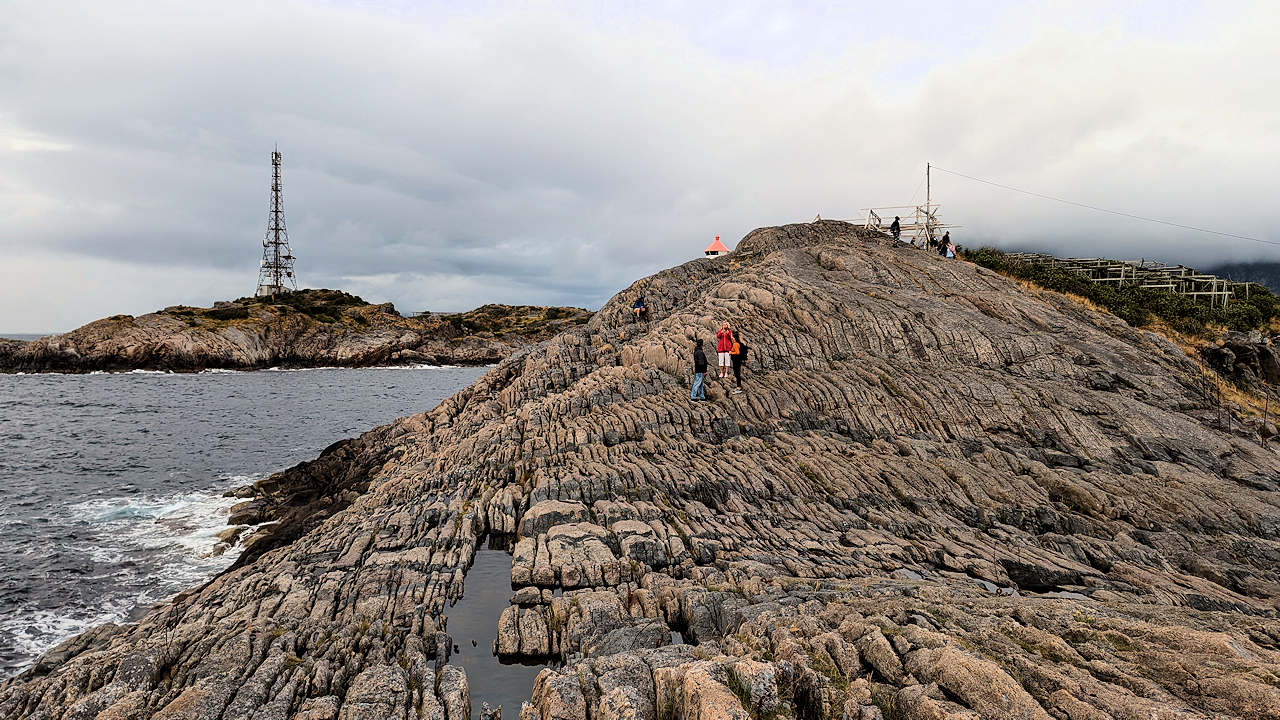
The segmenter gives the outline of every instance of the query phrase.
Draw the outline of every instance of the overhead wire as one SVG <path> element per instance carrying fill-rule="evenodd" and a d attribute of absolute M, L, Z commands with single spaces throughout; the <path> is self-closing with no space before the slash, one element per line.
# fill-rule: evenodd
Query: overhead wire
<path fill-rule="evenodd" d="M 1074 206 L 1128 218 L 1204 233 L 1265 244 L 1280 246 L 1280 241 L 1269 240 L 1193 226 L 1121 211 L 1113 210 L 1032 191 L 980 178 L 932 165 L 933 169 L 981 183 L 1004 189 Z"/>
<path fill-rule="evenodd" d="M 918 195 L 920 190 L 923 186 L 925 182 L 925 177 L 922 176 L 910 200 L 909 205 L 915 205 L 915 200 Z"/>

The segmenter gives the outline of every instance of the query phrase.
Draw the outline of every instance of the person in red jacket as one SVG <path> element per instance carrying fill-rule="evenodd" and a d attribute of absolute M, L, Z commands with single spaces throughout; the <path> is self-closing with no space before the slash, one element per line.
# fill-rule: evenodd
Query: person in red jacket
<path fill-rule="evenodd" d="M 722 379 L 728 378 L 731 365 L 731 352 L 733 343 L 733 339 L 729 323 L 725 322 L 717 332 L 718 377 Z"/>

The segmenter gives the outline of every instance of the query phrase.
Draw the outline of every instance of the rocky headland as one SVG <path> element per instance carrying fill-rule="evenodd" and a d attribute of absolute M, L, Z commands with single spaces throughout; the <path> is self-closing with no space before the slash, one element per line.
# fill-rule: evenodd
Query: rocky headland
<path fill-rule="evenodd" d="M 843 222 L 823 221 L 754 231 L 728 257 L 694 261 L 639 281 L 606 304 L 588 323 L 513 354 L 471 386 L 431 410 L 373 430 L 265 482 L 275 528 L 256 536 L 236 567 L 125 626 L 106 625 L 70 640 L 0 687 L 0 717 L 333 720 L 473 717 L 468 677 L 451 659 L 450 604 L 468 592 L 510 592 L 493 650 L 506 659 L 548 659 L 523 706 L 501 708 L 507 720 L 829 718 L 868 720 L 1280 718 L 1280 541 L 1280 457 L 1254 424 L 1228 421 L 1204 388 L 1203 367 L 1174 343 L 1055 293 L 1031 290 L 995 272 L 887 243 Z M 743 395 L 713 383 L 708 403 L 689 402 L 689 348 L 728 319 L 753 349 Z M 482 539 L 499 535 L 515 541 L 510 588 L 476 587 L 466 573 Z M 627 308 L 639 292 L 651 303 L 651 322 L 636 325 Z"/>
<path fill-rule="evenodd" d="M 78 373 L 100 371 L 156 370 L 194 372 L 209 369 L 260 369 L 272 367 L 356 367 L 403 364 L 481 365 L 497 362 L 520 347 L 545 340 L 563 329 L 586 322 L 591 313 L 577 308 L 488 305 L 463 313 L 438 313 L 403 318 L 391 303 L 371 304 L 354 295 L 332 290 L 304 290 L 292 293 L 217 303 L 211 308 L 176 306 L 141 316 L 115 315 L 88 324 L 70 332 L 29 341 L 0 340 L 0 372 L 49 372 Z"/>

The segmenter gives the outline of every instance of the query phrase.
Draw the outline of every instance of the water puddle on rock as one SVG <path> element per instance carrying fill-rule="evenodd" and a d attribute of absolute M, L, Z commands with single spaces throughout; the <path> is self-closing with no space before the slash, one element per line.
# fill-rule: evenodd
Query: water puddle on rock
<path fill-rule="evenodd" d="M 518 718 L 521 702 L 530 698 L 534 680 L 540 670 L 548 666 L 546 662 L 523 664 L 501 662 L 493 653 L 498 621 L 502 612 L 508 607 L 511 594 L 510 575 L 513 557 L 506 551 L 498 548 L 502 543 L 496 539 L 487 546 L 476 551 L 472 567 L 466 572 L 463 596 L 456 605 L 446 611 L 447 630 L 457 648 L 449 662 L 465 668 L 470 690 L 473 718 L 479 718 L 483 701 L 494 707 L 502 705 L 502 718 L 512 720 Z"/>

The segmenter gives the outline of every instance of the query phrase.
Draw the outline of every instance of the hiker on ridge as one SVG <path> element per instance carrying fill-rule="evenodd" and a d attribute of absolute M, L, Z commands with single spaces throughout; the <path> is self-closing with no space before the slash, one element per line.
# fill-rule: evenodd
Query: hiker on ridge
<path fill-rule="evenodd" d="M 742 393 L 741 371 L 746 359 L 749 348 L 745 343 L 742 343 L 738 331 L 733 331 L 733 341 L 731 349 L 731 360 L 736 386 L 732 393 L 737 394 Z"/>
<path fill-rule="evenodd" d="M 718 378 L 723 379 L 728 378 L 730 369 L 731 361 L 730 352 L 732 348 L 733 340 L 729 322 L 724 322 L 716 334 L 717 342 L 718 366 Z"/>
<path fill-rule="evenodd" d="M 695 342 L 693 357 L 694 365 L 694 378 L 691 391 L 691 401 L 706 400 L 705 387 L 705 380 L 704 380 L 708 365 L 706 356 L 703 350 L 703 341 L 699 338 Z"/>
<path fill-rule="evenodd" d="M 946 257 L 947 247 L 950 242 L 949 230 L 947 231 L 941 239 L 937 251 L 940 256 Z"/>
<path fill-rule="evenodd" d="M 895 241 L 899 241 L 901 231 L 900 220 L 899 216 L 895 216 L 894 220 L 889 229 Z"/>
<path fill-rule="evenodd" d="M 640 321 L 646 319 L 648 308 L 644 296 L 640 295 L 634 302 L 632 306 L 632 310 L 636 321 Z"/>

